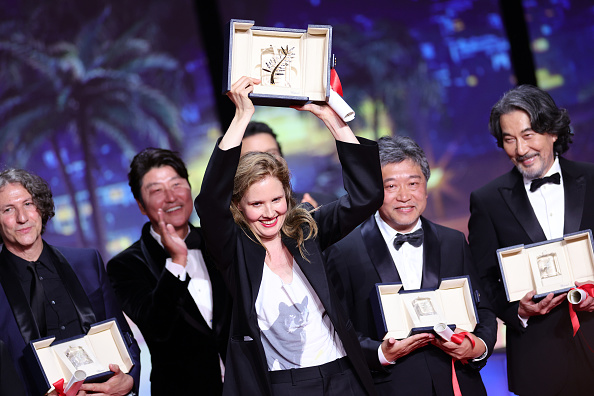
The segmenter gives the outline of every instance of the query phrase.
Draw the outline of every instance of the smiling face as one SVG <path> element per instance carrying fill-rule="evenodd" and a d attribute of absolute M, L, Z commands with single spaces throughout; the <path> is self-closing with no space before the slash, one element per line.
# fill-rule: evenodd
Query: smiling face
<path fill-rule="evenodd" d="M 141 193 L 144 205 L 137 201 L 141 212 L 148 217 L 154 230 L 158 230 L 159 226 L 158 209 L 162 209 L 165 223 L 173 226 L 176 232 L 182 239 L 186 236 L 188 228 L 188 221 L 192 213 L 193 207 L 190 185 L 187 180 L 178 175 L 172 167 L 167 165 L 161 167 L 153 168 L 145 174 L 142 180 Z"/>
<path fill-rule="evenodd" d="M 264 242 L 280 237 L 280 231 L 284 222 L 287 209 L 287 202 L 282 184 L 277 178 L 270 176 L 266 177 L 252 184 L 241 199 L 239 203 L 238 208 L 243 214 L 247 223 L 253 232 Z"/>
<path fill-rule="evenodd" d="M 410 159 L 397 163 L 390 163 L 382 167 L 382 174 L 384 189 L 384 202 L 379 211 L 381 218 L 389 225 L 398 232 L 405 233 L 412 231 L 422 213 L 424 212 L 427 202 L 427 191 L 426 186 L 427 182 L 422 172 L 421 167 Z"/>
<path fill-rule="evenodd" d="M 42 229 L 42 219 L 41 215 L 33 201 L 31 194 L 19 182 L 6 185 L 0 189 L 0 233 L 4 244 L 11 252 L 20 257 L 33 257 L 34 261 L 41 253 L 43 246 L 41 235 Z"/>
<path fill-rule="evenodd" d="M 527 180 L 543 177 L 553 164 L 555 159 L 554 152 L 554 145 L 558 136 L 547 133 L 538 133 L 532 130 L 530 119 L 526 112 L 520 110 L 516 110 L 500 116 L 500 123 L 502 132 L 503 144 L 503 149 L 520 172 Z"/>

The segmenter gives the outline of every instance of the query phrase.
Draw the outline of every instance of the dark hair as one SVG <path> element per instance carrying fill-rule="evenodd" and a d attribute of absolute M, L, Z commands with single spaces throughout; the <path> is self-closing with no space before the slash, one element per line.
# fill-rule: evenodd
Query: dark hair
<path fill-rule="evenodd" d="M 43 234 L 47 223 L 55 214 L 55 209 L 51 189 L 46 181 L 40 177 L 23 169 L 8 168 L 0 173 L 0 190 L 9 184 L 19 184 L 25 188 L 32 197 L 32 199 L 42 219 L 42 227 L 41 234 Z M 2 239 L 0 235 L 0 243 Z"/>
<path fill-rule="evenodd" d="M 129 184 L 134 198 L 144 205 L 141 192 L 143 178 L 151 169 L 166 166 L 171 166 L 179 176 L 187 180 L 189 185 L 188 173 L 187 168 L 177 152 L 165 149 L 151 147 L 143 150 L 134 157 L 130 165 L 130 171 L 128 174 Z"/>
<path fill-rule="evenodd" d="M 500 116 L 519 110 L 523 111 L 529 115 L 532 130 L 541 134 L 545 133 L 556 135 L 557 139 L 553 147 L 554 151 L 558 154 L 562 154 L 568 150 L 572 140 L 573 133 L 570 127 L 570 119 L 566 109 L 562 108 L 558 108 L 551 96 L 546 92 L 532 85 L 521 85 L 506 92 L 503 96 L 492 108 L 489 123 L 489 128 L 491 133 L 497 140 L 497 146 L 503 148 L 503 134 L 500 123 Z"/>
<path fill-rule="evenodd" d="M 271 128 L 266 123 L 254 121 L 250 121 L 247 126 L 243 136 L 244 139 L 251 136 L 263 133 L 268 134 L 272 136 L 276 142 L 281 157 L 283 157 L 282 149 L 278 141 L 277 136 Z"/>
<path fill-rule="evenodd" d="M 424 152 L 421 148 L 412 138 L 405 136 L 396 136 L 392 137 L 386 136 L 378 139 L 378 145 L 380 158 L 380 162 L 382 167 L 392 163 L 399 163 L 405 160 L 409 159 L 420 166 L 422 172 L 425 177 L 426 181 L 428 181 L 430 176 L 430 167 L 428 161 Z"/>

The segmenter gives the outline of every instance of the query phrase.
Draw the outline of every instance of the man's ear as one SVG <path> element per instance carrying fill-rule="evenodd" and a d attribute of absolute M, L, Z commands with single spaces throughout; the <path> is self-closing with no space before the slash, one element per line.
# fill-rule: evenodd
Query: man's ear
<path fill-rule="evenodd" d="M 147 214 L 145 209 L 144 208 L 142 203 L 137 199 L 136 200 L 137 204 L 141 213 L 146 216 Z"/>

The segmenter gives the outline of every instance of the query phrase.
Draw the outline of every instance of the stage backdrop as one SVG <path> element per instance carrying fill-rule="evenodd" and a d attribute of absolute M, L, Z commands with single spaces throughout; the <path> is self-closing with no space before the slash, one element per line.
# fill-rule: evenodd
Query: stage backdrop
<path fill-rule="evenodd" d="M 217 34 L 202 34 L 198 20 L 208 19 L 211 15 L 196 15 L 201 0 L 160 1 L 156 0 L 47 0 L 5 0 L 0 7 L 0 167 L 23 167 L 39 174 L 51 183 L 56 205 L 56 216 L 49 224 L 44 238 L 56 245 L 98 247 L 106 261 L 138 238 L 143 219 L 126 183 L 129 164 L 135 153 L 148 146 L 169 148 L 179 151 L 189 166 L 193 194 L 197 194 L 208 157 L 221 128 L 214 99 L 221 94 L 221 82 L 210 79 L 205 48 Z M 418 141 L 428 154 L 432 168 L 426 216 L 439 223 L 466 231 L 469 192 L 512 167 L 504 153 L 498 148 L 486 129 L 490 108 L 504 92 L 516 84 L 509 45 L 497 0 L 416 0 L 360 2 L 324 0 L 278 2 L 265 0 L 218 0 L 217 27 L 233 18 L 254 20 L 257 25 L 306 29 L 308 24 L 333 25 L 333 49 L 346 100 L 358 113 L 351 125 L 357 134 L 374 139 L 386 135 L 408 135 Z M 594 8 L 589 0 L 532 0 L 523 2 L 538 84 L 551 93 L 559 105 L 570 109 L 576 141 L 566 156 L 577 160 L 592 160 L 594 137 L 590 129 L 594 118 L 594 74 L 590 73 L 594 58 Z M 319 190 L 335 194 L 342 194 L 341 178 L 332 137 L 315 117 L 291 109 L 258 107 L 254 119 L 268 123 L 277 133 L 293 174 L 294 189 L 301 191 Z M 505 378 L 486 379 L 490 395 L 505 394 Z M 146 351 L 143 357 L 145 382 L 150 366 Z M 142 395 L 149 395 L 147 384 L 143 384 Z"/>

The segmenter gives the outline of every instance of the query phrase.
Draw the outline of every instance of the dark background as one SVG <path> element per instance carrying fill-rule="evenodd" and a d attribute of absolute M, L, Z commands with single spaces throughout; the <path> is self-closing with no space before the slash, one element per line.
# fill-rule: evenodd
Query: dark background
<path fill-rule="evenodd" d="M 22 167 L 37 173 L 50 182 L 56 203 L 56 217 L 49 223 L 45 237 L 51 244 L 98 247 L 106 261 L 138 238 L 143 219 L 126 183 L 129 164 L 135 153 L 148 146 L 178 149 L 187 163 L 195 195 L 214 142 L 233 117 L 232 103 L 221 94 L 224 24 L 232 18 L 254 20 L 258 26 L 304 28 L 309 24 L 333 25 L 333 49 L 346 100 L 358 113 L 351 125 L 357 134 L 374 139 L 386 135 L 407 135 L 416 139 L 427 152 L 432 168 L 426 217 L 466 233 L 469 192 L 512 167 L 504 153 L 497 147 L 487 128 L 490 108 L 504 92 L 519 83 L 533 83 L 550 92 L 560 106 L 569 109 L 576 140 L 566 157 L 591 162 L 594 145 L 590 124 L 594 121 L 594 6 L 589 0 L 452 0 L 448 1 L 412 0 L 363 2 L 327 0 L 289 1 L 245 0 L 109 1 L 93 0 L 4 0 L 0 6 L 0 167 Z M 291 109 L 258 107 L 254 119 L 269 123 L 277 133 L 293 174 L 294 189 L 301 191 L 319 190 L 341 194 L 341 178 L 332 138 L 317 118 Z M 502 362 L 492 358 L 483 374 L 491 395 L 506 394 Z M 144 372 L 148 374 L 148 357 L 144 353 Z"/>

